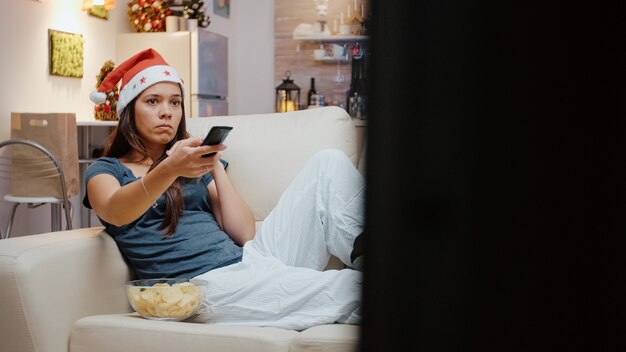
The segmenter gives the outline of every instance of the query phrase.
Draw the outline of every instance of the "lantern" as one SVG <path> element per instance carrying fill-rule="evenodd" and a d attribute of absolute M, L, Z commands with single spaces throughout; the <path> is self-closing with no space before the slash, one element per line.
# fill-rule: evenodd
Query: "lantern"
<path fill-rule="evenodd" d="M 276 96 L 275 100 L 276 108 L 276 112 L 285 112 L 299 110 L 300 104 L 300 87 L 295 84 L 293 80 L 290 79 L 290 73 L 288 70 L 286 73 L 286 77 L 279 86 L 276 87 Z"/>

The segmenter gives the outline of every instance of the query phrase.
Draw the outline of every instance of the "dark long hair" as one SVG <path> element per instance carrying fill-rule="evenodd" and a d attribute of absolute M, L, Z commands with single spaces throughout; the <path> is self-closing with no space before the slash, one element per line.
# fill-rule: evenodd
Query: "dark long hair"
<path fill-rule="evenodd" d="M 120 114 L 118 124 L 107 138 L 105 147 L 102 156 L 119 158 L 134 150 L 138 151 L 145 158 L 149 157 L 147 150 L 137 129 L 135 119 L 135 104 L 137 97 L 130 102 Z M 182 193 L 182 182 L 183 178 L 179 176 L 170 186 L 166 191 L 165 216 L 158 230 L 165 230 L 163 236 L 165 239 L 174 233 L 180 216 L 182 213 L 184 205 L 184 201 Z M 179 140 L 188 138 L 189 134 L 186 128 L 186 122 L 183 102 L 181 106 L 183 112 L 182 117 L 175 136 L 173 140 L 169 142 L 164 150 L 168 150 Z M 148 173 L 168 156 L 164 153 L 149 167 Z"/>

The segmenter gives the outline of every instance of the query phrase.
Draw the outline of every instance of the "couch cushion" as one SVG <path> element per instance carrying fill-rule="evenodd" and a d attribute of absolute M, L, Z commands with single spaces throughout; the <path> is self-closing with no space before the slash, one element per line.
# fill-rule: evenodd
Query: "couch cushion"
<path fill-rule="evenodd" d="M 289 351 L 292 340 L 300 334 L 296 331 L 265 327 L 232 326 L 222 325 L 147 320 L 132 312 L 132 314 L 100 315 L 85 317 L 75 323 L 70 334 L 70 352 L 135 352 L 139 351 L 162 352 L 202 352 L 217 351 L 221 352 L 258 351 L 278 352 L 283 351 Z"/>
<path fill-rule="evenodd" d="M 303 331 L 295 338 L 290 347 L 290 352 L 311 352 L 315 351 L 334 352 L 348 352 L 357 351 L 360 329 L 359 325 L 337 324 L 327 324 L 313 327 Z"/>

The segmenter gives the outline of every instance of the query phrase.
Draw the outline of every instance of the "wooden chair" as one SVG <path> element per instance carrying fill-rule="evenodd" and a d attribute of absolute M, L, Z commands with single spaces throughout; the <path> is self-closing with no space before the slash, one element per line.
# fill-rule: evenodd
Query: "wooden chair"
<path fill-rule="evenodd" d="M 51 231 L 62 231 L 62 208 L 65 212 L 66 229 L 72 229 L 72 223 L 71 204 L 69 200 L 63 169 L 57 158 L 51 152 L 41 145 L 31 140 L 15 139 L 10 139 L 0 143 L 0 179 L 6 179 L 12 181 L 11 193 L 5 194 L 3 200 L 14 203 L 6 227 L 4 237 L 0 232 L 0 238 L 9 238 L 16 211 L 20 204 L 27 204 L 28 208 L 35 208 L 45 204 L 51 204 Z M 15 182 L 19 182 L 23 185 L 44 183 L 53 185 L 55 190 L 60 188 L 62 196 L 53 195 L 53 192 L 34 196 L 25 196 L 13 194 Z"/>

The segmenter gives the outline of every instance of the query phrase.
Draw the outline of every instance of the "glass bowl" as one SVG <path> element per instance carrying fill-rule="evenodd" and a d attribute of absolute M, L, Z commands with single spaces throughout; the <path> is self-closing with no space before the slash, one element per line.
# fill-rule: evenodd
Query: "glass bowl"
<path fill-rule="evenodd" d="M 140 315 L 145 318 L 153 320 L 178 321 L 184 320 L 196 314 L 204 297 L 204 291 L 209 282 L 195 279 L 169 278 L 159 278 L 157 279 L 143 279 L 130 281 L 126 283 L 126 291 L 128 299 L 133 309 Z"/>

